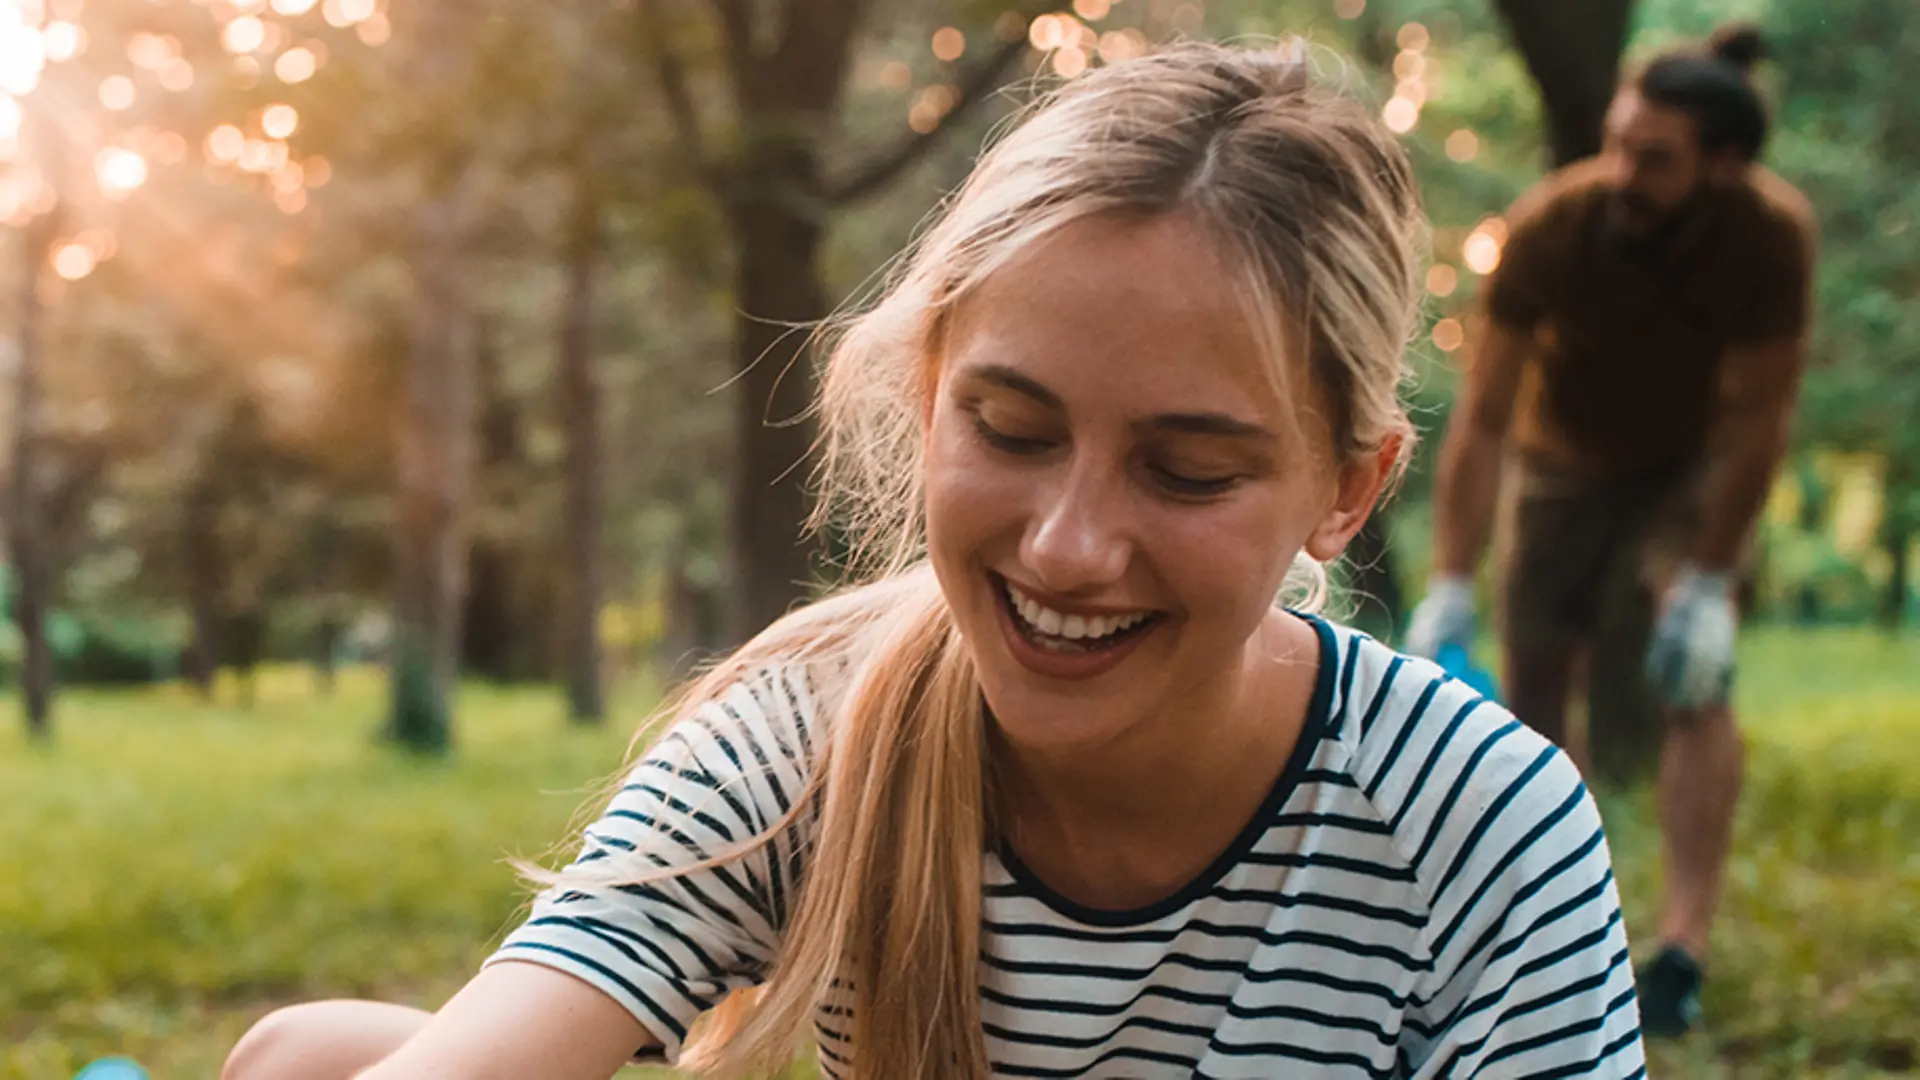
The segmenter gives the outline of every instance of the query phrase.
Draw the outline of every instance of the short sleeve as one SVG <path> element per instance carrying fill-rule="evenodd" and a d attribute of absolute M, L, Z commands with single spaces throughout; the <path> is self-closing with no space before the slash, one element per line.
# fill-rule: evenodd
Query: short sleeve
<path fill-rule="evenodd" d="M 1549 190 L 1536 189 L 1516 202 L 1508 214 L 1508 236 L 1501 249 L 1499 264 L 1481 285 L 1481 302 L 1488 316 L 1510 330 L 1529 331 L 1552 312 L 1557 268 L 1563 264 L 1553 249 L 1561 244 L 1558 203 Z"/>
<path fill-rule="evenodd" d="M 1759 238 L 1759 249 L 1754 260 L 1757 276 L 1752 296 L 1735 329 L 1734 341 L 1738 344 L 1760 344 L 1798 339 L 1808 332 L 1812 317 L 1812 292 L 1817 230 L 1810 211 L 1791 206 L 1772 222 L 1773 227 Z"/>
<path fill-rule="evenodd" d="M 1644 1076 L 1644 1058 L 1627 939 L 1600 816 L 1577 771 L 1562 753 L 1529 731 L 1507 740 L 1482 763 L 1462 799 L 1474 812 L 1454 815 L 1438 848 L 1452 854 L 1438 865 L 1427 944 L 1433 961 L 1430 977 L 1415 1001 L 1411 1027 L 1425 1037 L 1411 1073 L 1417 1080 L 1481 1077 L 1577 1077 L 1624 1078 Z"/>
<path fill-rule="evenodd" d="M 526 920 L 487 962 L 512 959 L 550 966 L 591 984 L 624 1006 L 659 1042 L 668 1061 L 676 1061 L 692 1021 L 732 991 L 759 983 L 774 960 L 808 824 L 776 833 L 744 855 L 701 866 L 771 832 L 806 791 L 810 761 L 809 696 L 804 681 L 769 673 L 736 686 L 675 724 L 634 767 L 602 816 L 588 830 L 567 882 L 538 896 Z M 658 876 L 658 871 L 692 867 L 681 873 Z"/>

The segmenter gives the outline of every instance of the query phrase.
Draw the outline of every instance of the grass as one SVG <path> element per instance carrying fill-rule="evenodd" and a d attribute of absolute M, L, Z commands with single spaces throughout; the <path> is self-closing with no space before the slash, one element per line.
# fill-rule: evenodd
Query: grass
<path fill-rule="evenodd" d="M 431 1007 L 458 986 L 511 924 L 523 897 L 502 857 L 546 852 L 599 779 L 616 766 L 638 709 L 633 698 L 607 730 L 569 728 L 556 693 L 469 688 L 461 702 L 458 752 L 447 762 L 408 759 L 372 739 L 385 700 L 376 676 L 360 672 L 322 700 L 291 670 L 269 679 L 254 710 L 203 705 L 176 688 L 136 693 L 74 693 L 62 699 L 53 746 L 30 747 L 14 724 L 0 738 L 0 1080 L 63 1080 L 93 1057 L 120 1053 L 140 1059 L 158 1080 L 214 1076 L 227 1047 L 263 1011 L 282 1002 L 322 996 L 377 996 Z M 1655 1052 L 1654 1077 L 1875 1077 L 1910 1073 L 1920 1052 L 1920 730 L 1920 641 L 1843 630 L 1802 635 L 1772 629 L 1749 636 L 1740 695 L 1751 736 L 1750 773 L 1709 988 L 1710 1033 Z M 1604 799 L 1631 928 L 1650 927 L 1657 882 L 1657 843 L 1648 796 L 1638 792 Z"/>

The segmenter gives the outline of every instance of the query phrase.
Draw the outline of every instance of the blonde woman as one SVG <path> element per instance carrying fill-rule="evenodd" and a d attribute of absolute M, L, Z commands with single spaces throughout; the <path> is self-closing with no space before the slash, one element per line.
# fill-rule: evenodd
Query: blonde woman
<path fill-rule="evenodd" d="M 1551 745 L 1437 669 L 1279 601 L 1291 573 L 1337 557 L 1402 462 L 1412 434 L 1396 395 L 1416 310 L 1424 225 L 1407 159 L 1371 117 L 1283 54 L 1190 45 L 1095 72 L 1061 89 L 991 151 L 879 298 L 836 342 L 822 379 L 825 504 L 855 539 L 867 580 L 786 617 L 678 696 L 671 719 L 520 929 L 437 1015 L 355 1001 L 296 1006 L 266 1019 L 233 1051 L 228 1078 L 599 1078 L 641 1055 L 732 1076 L 777 1068 L 811 1034 L 831 1078 L 1643 1076 L 1626 940 L 1599 818 L 1575 771 Z"/>

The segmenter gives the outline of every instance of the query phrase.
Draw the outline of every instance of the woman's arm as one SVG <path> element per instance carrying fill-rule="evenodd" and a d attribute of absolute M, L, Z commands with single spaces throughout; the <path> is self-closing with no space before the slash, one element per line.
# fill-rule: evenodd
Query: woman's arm
<path fill-rule="evenodd" d="M 535 964 L 505 960 L 488 965 L 401 1047 L 378 1064 L 359 1074 L 357 1080 L 602 1080 L 613 1075 L 639 1052 L 659 1044 L 623 1006 L 592 986 L 559 971 Z"/>

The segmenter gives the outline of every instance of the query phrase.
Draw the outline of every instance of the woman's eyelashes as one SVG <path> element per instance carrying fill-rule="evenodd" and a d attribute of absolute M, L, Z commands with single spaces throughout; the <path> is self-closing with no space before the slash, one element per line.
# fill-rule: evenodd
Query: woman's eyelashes
<path fill-rule="evenodd" d="M 1154 487 L 1164 493 L 1186 500 L 1204 499 L 1230 492 L 1246 478 L 1244 473 L 1196 468 L 1146 456 L 1140 469 Z M 976 407 L 968 409 L 975 434 L 987 446 L 996 451 L 1019 457 L 1033 457 L 1047 453 L 1063 444 L 1064 436 L 1023 434 L 999 428 Z"/>
<path fill-rule="evenodd" d="M 1013 434 L 995 428 L 977 409 L 973 411 L 972 422 L 977 434 L 983 442 L 995 449 L 1020 456 L 1031 456 L 1046 451 L 1055 445 L 1054 440 Z"/>
<path fill-rule="evenodd" d="M 1148 468 L 1159 484 L 1172 494 L 1188 498 L 1203 498 L 1225 494 L 1239 484 L 1243 477 L 1234 474 L 1200 477 L 1161 465 L 1153 465 Z"/>

